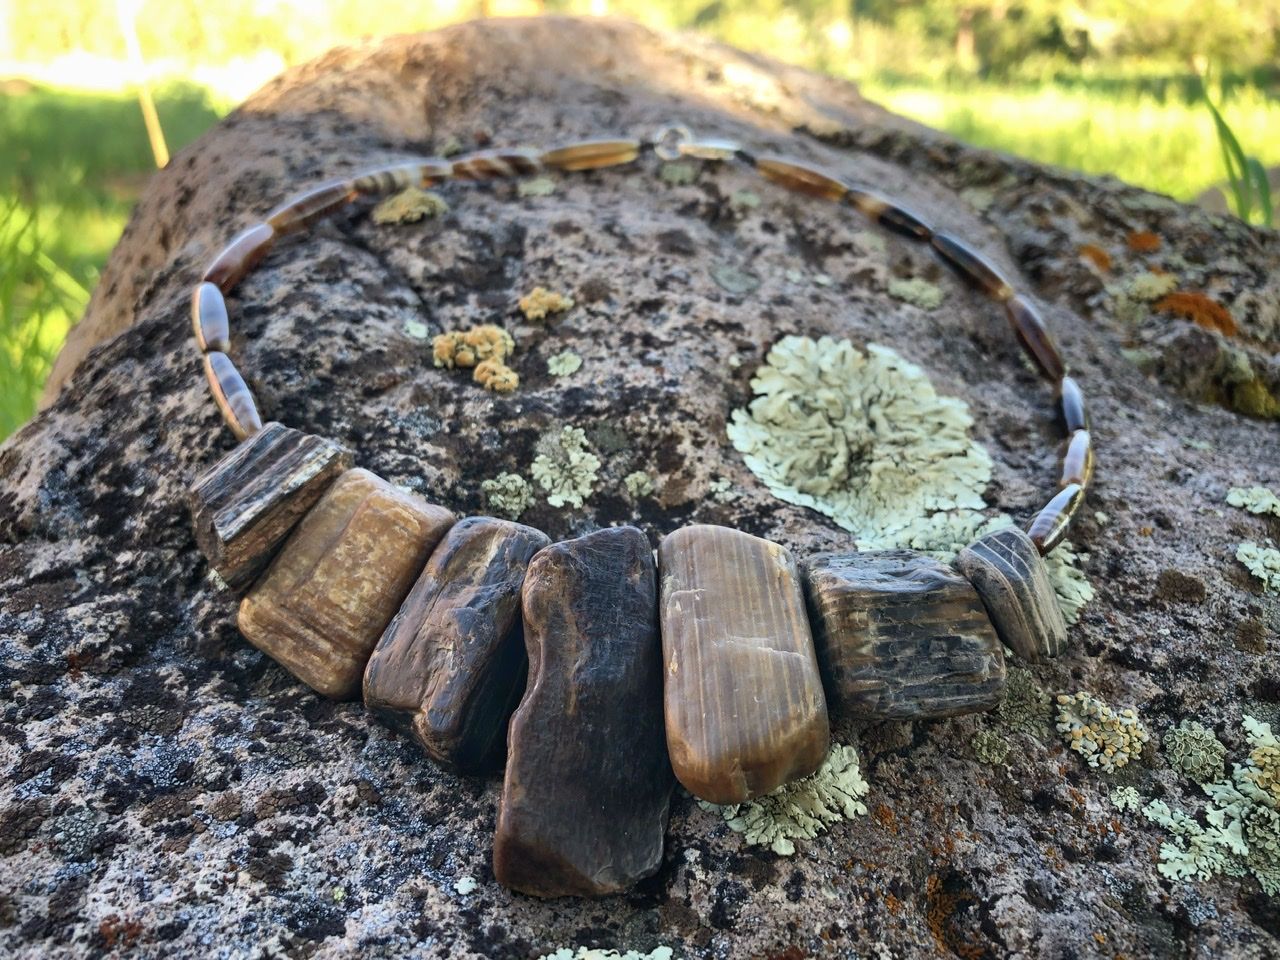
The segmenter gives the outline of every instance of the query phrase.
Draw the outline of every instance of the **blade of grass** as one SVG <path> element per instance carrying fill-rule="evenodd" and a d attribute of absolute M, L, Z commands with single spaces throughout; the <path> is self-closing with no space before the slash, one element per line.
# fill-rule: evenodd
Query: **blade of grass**
<path fill-rule="evenodd" d="M 1259 199 L 1259 206 L 1264 226 L 1274 227 L 1274 212 L 1269 179 L 1265 169 L 1257 157 L 1249 156 L 1246 161 L 1249 172 Z"/>

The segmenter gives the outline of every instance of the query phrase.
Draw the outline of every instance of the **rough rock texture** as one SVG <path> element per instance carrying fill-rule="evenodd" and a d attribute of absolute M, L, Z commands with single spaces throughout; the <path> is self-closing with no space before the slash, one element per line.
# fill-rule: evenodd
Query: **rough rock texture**
<path fill-rule="evenodd" d="M 1107 180 L 1076 176 L 966 147 L 884 114 L 845 85 L 709 45 L 607 22 L 497 22 L 332 54 L 275 82 L 155 177 L 101 283 L 77 343 L 133 328 L 89 354 L 55 403 L 0 450 L 0 952 L 20 956 L 168 955 L 337 955 L 525 958 L 574 944 L 648 950 L 665 942 L 683 957 L 973 956 L 1266 958 L 1280 951 L 1276 905 L 1249 879 L 1173 883 L 1155 871 L 1163 830 L 1107 799 L 1119 782 L 1193 812 L 1203 795 L 1151 751 L 1113 777 L 1091 768 L 1034 719 L 1027 734 L 994 715 L 927 723 L 836 724 L 836 740 L 859 745 L 871 813 L 798 845 L 794 859 L 760 851 L 684 796 L 675 798 L 663 869 L 634 891 L 609 902 L 537 902 L 497 887 L 488 868 L 498 782 L 447 775 L 354 703 L 325 702 L 237 635 L 234 598 L 217 587 L 194 546 L 182 494 L 193 476 L 228 449 L 190 341 L 189 288 L 219 245 L 294 189 L 366 163 L 490 137 L 502 145 L 649 128 L 665 118 L 830 164 L 933 216 L 1036 295 L 1093 407 L 1098 477 L 1073 536 L 1097 590 L 1060 658 L 1025 672 L 1049 694 L 1084 689 L 1119 707 L 1136 706 L 1157 738 L 1186 717 L 1210 727 L 1241 758 L 1240 712 L 1277 721 L 1277 601 L 1232 558 L 1239 542 L 1280 538 L 1280 520 L 1224 505 L 1229 488 L 1277 484 L 1276 425 L 1185 400 L 1177 381 L 1150 379 L 1126 352 L 1147 325 L 1221 349 L 1275 350 L 1280 254 L 1278 236 Z M 611 522 L 637 522 L 652 540 L 689 520 L 734 524 L 803 553 L 846 547 L 848 535 L 814 512 L 773 500 L 725 441 L 725 415 L 750 399 L 748 381 L 770 343 L 785 333 L 883 341 L 925 367 L 940 392 L 967 400 L 995 465 L 988 500 L 1024 520 L 1057 481 L 1053 405 L 992 304 L 966 289 L 917 245 L 869 229 L 849 210 L 790 195 L 739 170 L 700 172 L 692 183 L 667 183 L 648 159 L 637 169 L 557 178 L 552 195 L 518 198 L 514 185 L 448 187 L 449 215 L 398 228 L 342 216 L 280 246 L 233 296 L 233 352 L 260 392 L 264 415 L 351 446 L 359 463 L 463 513 L 482 511 L 481 482 L 504 471 L 526 475 L 542 436 L 579 425 L 603 464 L 582 510 L 536 504 L 520 518 L 560 538 Z M 1144 305 L 1135 333 L 1105 291 L 1176 255 L 1219 290 L 1244 331 L 1235 340 Z M 433 363 L 420 330 L 466 328 L 488 318 L 516 334 L 520 390 L 501 399 Z M 578 307 L 526 325 L 514 303 L 538 284 L 574 296 Z M 923 276 L 945 295 L 932 313 L 888 296 L 891 279 Z M 1167 569 L 1204 583 L 1202 603 L 1155 595 Z M 1001 765 L 979 763 L 969 742 L 989 730 L 1011 744 Z M 570 348 L 584 359 L 573 378 L 550 378 L 545 359 Z M 654 494 L 632 498 L 621 480 L 638 469 L 652 473 Z M 1125 240 L 1133 230 L 1159 234 L 1160 251 L 1137 253 Z M 1082 242 L 1110 251 L 1110 275 L 1077 253 Z"/>

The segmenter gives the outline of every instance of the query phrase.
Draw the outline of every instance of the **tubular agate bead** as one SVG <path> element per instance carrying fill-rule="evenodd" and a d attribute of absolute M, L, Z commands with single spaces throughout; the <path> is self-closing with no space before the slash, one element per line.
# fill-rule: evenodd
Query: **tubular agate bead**
<path fill-rule="evenodd" d="M 549 150 L 541 154 L 539 159 L 542 164 L 565 171 L 580 171 L 630 163 L 637 158 L 641 147 L 640 141 L 633 139 L 616 140 L 594 140 L 571 144 Z"/>
<path fill-rule="evenodd" d="M 755 166 L 758 172 L 766 178 L 798 192 L 830 200 L 839 200 L 849 192 L 848 186 L 835 177 L 815 167 L 777 157 L 765 156 L 756 159 Z"/>
<path fill-rule="evenodd" d="M 470 180 L 485 180 L 497 178 L 507 178 L 535 173 L 543 168 L 537 151 L 522 149 L 497 149 L 468 154 L 453 161 L 451 171 L 453 177 Z"/>
<path fill-rule="evenodd" d="M 202 282 L 193 289 L 191 314 L 194 337 L 202 353 L 213 351 L 225 353 L 229 350 L 229 316 L 222 293 L 214 283 Z"/>
<path fill-rule="evenodd" d="M 1037 311 L 1026 299 L 1020 296 L 1015 296 L 1005 302 L 1006 314 L 1017 338 L 1024 351 L 1043 375 L 1052 382 L 1058 383 L 1065 375 L 1065 365 L 1050 333 Z"/>
<path fill-rule="evenodd" d="M 679 154 L 684 157 L 703 160 L 720 161 L 733 159 L 742 153 L 742 146 L 734 141 L 710 139 L 706 140 L 684 142 L 679 144 L 677 148 Z"/>
<path fill-rule="evenodd" d="M 927 242 L 932 237 L 932 228 L 913 213 L 877 195 L 857 189 L 850 189 L 848 197 L 853 206 L 869 219 L 889 230 L 903 236 Z"/>
<path fill-rule="evenodd" d="M 351 180 L 340 180 L 321 184 L 298 195 L 277 207 L 267 215 L 266 222 L 279 235 L 291 233 L 301 229 L 343 206 L 359 195 Z"/>
<path fill-rule="evenodd" d="M 380 195 L 394 193 L 411 186 L 427 187 L 451 177 L 453 166 L 449 161 L 411 161 L 370 170 L 355 177 L 351 182 L 355 190 L 364 195 Z"/>
<path fill-rule="evenodd" d="M 1058 395 L 1061 414 L 1066 432 L 1070 434 L 1078 430 L 1087 430 L 1089 426 L 1089 420 L 1083 394 L 1077 382 L 1072 377 L 1063 377 L 1059 384 Z"/>
<path fill-rule="evenodd" d="M 1092 445 L 1090 431 L 1081 429 L 1073 432 L 1070 436 L 1062 462 L 1062 472 L 1060 482 L 1061 489 L 1073 484 L 1087 487 L 1091 481 L 1095 463 L 1095 456 Z"/>
<path fill-rule="evenodd" d="M 274 242 L 275 232 L 269 223 L 260 223 L 246 229 L 234 238 L 217 256 L 204 273 L 202 281 L 214 284 L 225 294 L 233 288 L 266 256 Z"/>
<path fill-rule="evenodd" d="M 1055 495 L 1033 520 L 1027 530 L 1027 535 L 1042 556 L 1047 554 L 1060 543 L 1084 498 L 1084 487 L 1076 482 L 1065 487 Z"/>
<path fill-rule="evenodd" d="M 1010 300 L 1014 295 L 1013 288 L 989 262 L 978 253 L 958 240 L 946 234 L 935 233 L 930 240 L 935 251 L 970 284 L 994 299 L 1004 302 Z"/>
<path fill-rule="evenodd" d="M 204 370 L 215 401 L 226 423 L 238 440 L 242 440 L 262 429 L 262 421 L 252 394 L 232 360 L 222 351 L 212 351 L 204 355 Z"/>

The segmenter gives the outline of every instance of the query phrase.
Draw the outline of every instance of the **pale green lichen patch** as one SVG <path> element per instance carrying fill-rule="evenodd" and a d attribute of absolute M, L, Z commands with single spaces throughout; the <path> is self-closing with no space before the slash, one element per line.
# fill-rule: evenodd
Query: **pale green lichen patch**
<path fill-rule="evenodd" d="M 1124 326 L 1137 327 L 1150 315 L 1150 304 L 1174 291 L 1178 285 L 1177 278 L 1171 274 L 1144 271 L 1132 277 L 1125 282 L 1111 286 L 1110 291 L 1114 299 L 1113 312 L 1117 320 Z"/>
<path fill-rule="evenodd" d="M 1210 800 L 1204 812 L 1206 825 L 1161 801 L 1153 801 L 1142 810 L 1147 819 L 1166 828 L 1173 836 L 1161 846 L 1159 872 L 1172 880 L 1207 879 L 1219 873 L 1229 876 L 1254 875 L 1267 895 L 1280 895 L 1280 744 L 1269 725 L 1246 715 L 1241 722 L 1251 751 L 1243 763 L 1233 765 L 1232 777 L 1202 786 Z"/>
<path fill-rule="evenodd" d="M 370 215 L 373 222 L 380 225 L 404 224 L 442 215 L 449 210 L 447 202 L 440 195 L 411 186 L 379 202 Z"/>
<path fill-rule="evenodd" d="M 944 299 L 944 291 L 939 287 L 921 278 L 894 278 L 889 281 L 888 292 L 895 298 L 927 310 L 932 310 L 941 305 Z"/>
<path fill-rule="evenodd" d="M 674 953 L 671 947 L 660 946 L 647 953 L 630 950 L 620 953 L 611 949 L 579 947 L 575 950 L 571 948 L 561 948 L 551 953 L 542 955 L 538 960 L 672 960 Z"/>
<path fill-rule="evenodd" d="M 547 196 L 553 194 L 556 189 L 556 181 L 549 177 L 540 176 L 519 181 L 517 185 L 517 195 L 522 198 Z"/>
<path fill-rule="evenodd" d="M 729 199 L 730 213 L 740 217 L 760 206 L 761 198 L 757 193 L 744 189 L 733 192 Z"/>
<path fill-rule="evenodd" d="M 643 471 L 636 471 L 627 475 L 623 480 L 625 488 L 634 500 L 652 494 L 654 490 L 654 482 L 651 476 Z"/>
<path fill-rule="evenodd" d="M 1144 745 L 1149 741 L 1149 734 L 1134 710 L 1130 707 L 1116 711 L 1104 702 L 1085 692 L 1077 692 L 1074 696 L 1058 695 L 1057 730 L 1063 734 L 1072 750 L 1078 753 L 1093 767 L 1100 767 L 1107 772 L 1113 772 L 1141 756 Z"/>
<path fill-rule="evenodd" d="M 1184 720 L 1179 726 L 1169 731 L 1164 737 L 1162 748 L 1171 766 L 1199 784 L 1214 782 L 1223 778 L 1226 749 L 1212 731 L 1195 721 Z"/>
<path fill-rule="evenodd" d="M 1051 701 L 1049 694 L 1038 684 L 1033 673 L 1025 668 L 1010 667 L 1007 672 L 1005 697 L 997 708 L 996 715 L 1013 730 L 1034 735 L 1042 734 L 1049 724 Z"/>
<path fill-rule="evenodd" d="M 941 511 L 984 508 L 982 493 L 991 476 L 991 458 L 967 435 L 972 419 L 964 402 L 937 395 L 924 372 L 889 348 L 870 343 L 865 354 L 846 341 L 789 336 L 776 343 L 750 383 L 755 395 L 747 410 L 734 410 L 727 434 L 750 468 L 781 500 L 819 510 L 856 535 L 860 545 L 879 547 L 884 540 L 898 541 Z"/>
<path fill-rule="evenodd" d="M 586 447 L 586 438 L 583 429 L 566 426 L 557 433 L 544 438 L 539 445 L 542 451 L 536 456 L 531 469 L 532 477 L 546 493 L 548 503 L 555 507 L 569 506 L 580 508 L 593 491 L 601 463 L 600 459 Z"/>
<path fill-rule="evenodd" d="M 661 180 L 668 185 L 679 186 L 691 184 L 697 179 L 698 169 L 696 165 L 682 161 L 674 161 L 662 164 L 659 174 Z"/>
<path fill-rule="evenodd" d="M 454 881 L 454 889 L 459 895 L 466 896 L 474 892 L 479 886 L 478 881 L 473 877 L 465 874 Z"/>
<path fill-rule="evenodd" d="M 547 367 L 549 374 L 555 377 L 564 377 L 572 374 L 581 368 L 583 362 L 581 356 L 570 350 L 566 350 L 549 358 L 547 362 Z"/>
<path fill-rule="evenodd" d="M 428 339 L 429 329 L 427 325 L 419 321 L 410 319 L 405 321 L 402 328 L 405 335 L 411 339 L 422 340 Z"/>
<path fill-rule="evenodd" d="M 528 482 L 519 474 L 504 472 L 493 478 L 484 480 L 480 486 L 488 507 L 492 512 L 510 519 L 517 519 L 532 505 L 534 498 L 533 492 Z"/>
<path fill-rule="evenodd" d="M 974 750 L 975 755 L 980 762 L 990 765 L 999 765 L 1003 764 L 1008 755 L 1011 746 L 1008 740 L 996 731 L 984 729 L 975 734 L 971 742 Z"/>
<path fill-rule="evenodd" d="M 1236 557 L 1252 575 L 1260 580 L 1268 593 L 1280 593 L 1280 550 L 1268 547 L 1264 547 L 1252 542 L 1246 542 L 1239 545 L 1236 552 Z"/>
<path fill-rule="evenodd" d="M 853 236 L 853 240 L 863 251 L 877 253 L 884 253 L 887 249 L 887 245 L 883 237 L 871 231 L 858 231 Z"/>
<path fill-rule="evenodd" d="M 733 411 L 727 434 L 749 468 L 781 500 L 818 510 L 855 535 L 859 549 L 915 549 L 946 562 L 980 535 L 1014 523 L 1008 516 L 987 517 L 982 494 L 991 477 L 991 458 L 968 434 L 972 421 L 966 403 L 937 395 L 924 371 L 888 348 L 871 343 L 864 354 L 846 340 L 789 337 L 778 341 L 751 382 L 755 397 L 746 410 Z M 1094 593 L 1069 543 L 1063 543 L 1046 559 L 1049 574 L 1067 620 L 1073 624 Z"/>
<path fill-rule="evenodd" d="M 1109 798 L 1113 805 L 1120 811 L 1130 811 L 1140 809 L 1142 797 L 1134 786 L 1121 786 L 1111 791 Z"/>
<path fill-rule="evenodd" d="M 1231 488 L 1226 498 L 1227 503 L 1255 514 L 1271 514 L 1280 517 L 1280 496 L 1265 487 L 1259 486 L 1244 488 Z"/>
<path fill-rule="evenodd" d="M 747 844 L 767 846 L 780 855 L 790 855 L 795 852 L 794 839 L 813 839 L 831 824 L 866 814 L 867 808 L 861 800 L 870 788 L 861 775 L 856 749 L 850 745 L 833 744 L 822 766 L 812 775 L 786 785 L 769 795 L 745 804 L 722 806 L 699 801 L 702 809 L 721 814 L 732 830 L 743 833 Z"/>

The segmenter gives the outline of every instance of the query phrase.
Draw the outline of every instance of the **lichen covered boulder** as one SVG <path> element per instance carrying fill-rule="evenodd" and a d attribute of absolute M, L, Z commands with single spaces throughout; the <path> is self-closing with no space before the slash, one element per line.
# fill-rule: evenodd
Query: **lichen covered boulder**
<path fill-rule="evenodd" d="M 1256 566 L 1280 537 L 1274 513 L 1231 506 L 1227 491 L 1276 486 L 1280 448 L 1266 413 L 1280 250 L 1276 235 L 1127 187 L 973 149 L 882 112 L 846 84 L 713 45 L 608 21 L 492 21 L 330 54 L 273 82 L 153 178 L 67 352 L 48 408 L 0 449 L 0 952 L 15 956 L 400 955 L 518 960 L 596 950 L 651 957 L 1038 956 L 1273 957 L 1280 949 L 1269 856 L 1274 738 L 1280 727 L 1276 598 L 1235 553 L 1245 543 Z M 366 166 L 445 150 L 645 133 L 668 120 L 823 165 L 896 198 L 985 255 L 1043 312 L 1091 404 L 1099 471 L 1053 585 L 1073 603 L 1063 655 L 1010 670 L 1005 705 L 990 714 L 926 722 L 836 720 L 829 766 L 805 787 L 726 817 L 676 792 L 658 871 L 608 902 L 533 900 L 500 887 L 490 867 L 500 781 L 449 774 L 356 703 L 322 699 L 245 641 L 235 629 L 236 600 L 199 557 L 184 499 L 190 481 L 232 447 L 204 386 L 188 320 L 190 288 L 221 244 L 295 191 Z M 804 366 L 882 362 L 877 343 L 925 377 L 966 470 L 943 506 L 913 511 L 909 538 L 867 545 L 953 554 L 991 522 L 1025 522 L 1057 484 L 1054 399 L 1022 358 L 1000 309 L 961 284 L 924 248 L 869 225 L 848 208 L 796 196 L 730 165 L 665 172 L 651 155 L 630 168 L 558 176 L 522 192 L 515 183 L 442 185 L 429 217 L 377 224 L 358 206 L 280 245 L 231 297 L 231 349 L 268 418 L 351 448 L 356 464 L 459 514 L 498 513 L 565 539 L 616 523 L 639 526 L 651 543 L 685 523 L 730 524 L 804 555 L 852 548 L 866 536 L 763 476 L 734 438 L 760 396 L 751 383 L 786 337 L 851 346 L 801 357 Z M 1080 693 L 1138 716 L 1151 739 L 1124 766 L 1091 766 L 1056 729 L 1056 696 Z M 488 325 L 509 333 L 513 392 L 486 391 L 469 370 L 434 365 L 433 337 Z M 1158 741 L 1190 719 L 1225 746 L 1225 771 L 1211 794 L 1170 764 Z M 848 476 L 864 476 L 876 454 L 913 455 L 885 434 L 849 431 Z M 792 488 L 816 499 L 842 487 L 833 462 Z M 1209 811 L 1247 850 L 1216 843 Z M 1172 274 L 1171 290 L 1138 278 Z M 894 515 L 893 489 L 873 485 Z"/>

